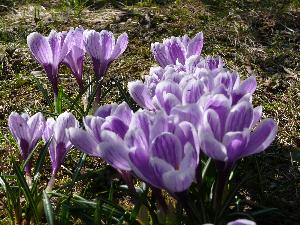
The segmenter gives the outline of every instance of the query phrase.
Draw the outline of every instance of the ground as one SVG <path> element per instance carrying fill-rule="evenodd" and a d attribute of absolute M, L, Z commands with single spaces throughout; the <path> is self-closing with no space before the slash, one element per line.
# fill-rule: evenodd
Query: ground
<path fill-rule="evenodd" d="M 51 29 L 64 30 L 81 25 L 85 28 L 98 30 L 107 29 L 118 35 L 123 32 L 127 32 L 129 36 L 129 45 L 124 55 L 111 66 L 105 81 L 109 82 L 114 78 L 121 79 L 125 88 L 127 81 L 142 79 L 155 63 L 150 50 L 150 44 L 171 36 L 180 36 L 186 34 L 191 36 L 203 30 L 205 40 L 203 55 L 220 55 L 224 60 L 228 68 L 238 71 L 245 78 L 254 73 L 258 82 L 258 89 L 253 99 L 254 105 L 263 105 L 264 117 L 273 117 L 278 123 L 279 129 L 277 139 L 266 152 L 255 157 L 241 162 L 241 168 L 253 168 L 257 176 L 240 191 L 245 209 L 262 208 L 278 208 L 279 210 L 261 218 L 261 224 L 300 224 L 299 208 L 300 202 L 298 191 L 300 187 L 300 174 L 299 169 L 300 153 L 300 1 L 270 0 L 229 0 L 214 0 L 140 1 L 87 1 L 85 5 L 72 5 L 70 1 L 45 1 L 41 0 L 37 3 L 32 1 L 21 1 L 5 0 L 0 5 L 0 128 L 4 135 L 7 131 L 7 116 L 13 111 L 34 113 L 38 111 L 49 112 L 49 107 L 36 87 L 32 72 L 38 76 L 49 90 L 50 86 L 39 65 L 32 59 L 26 44 L 26 37 L 30 32 L 37 31 L 47 35 Z M 8 170 L 9 166 L 7 158 L 9 151 L 16 151 L 6 145 L 4 140 L 0 138 L 0 157 L 1 161 L 0 170 Z M 64 68 L 60 75 L 64 86 L 75 86 L 74 80 Z M 103 99 L 103 103 L 119 100 L 114 97 L 107 99 Z M 71 155 L 66 165 L 73 165 Z M 85 76 L 91 74 L 91 70 L 85 70 Z M 117 90 L 112 90 L 112 96 L 117 96 Z M 76 92 L 75 88 L 67 94 Z"/>

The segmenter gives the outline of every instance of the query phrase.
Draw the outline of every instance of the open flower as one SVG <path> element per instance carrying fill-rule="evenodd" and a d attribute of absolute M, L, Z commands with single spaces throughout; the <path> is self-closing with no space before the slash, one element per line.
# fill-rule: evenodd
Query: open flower
<path fill-rule="evenodd" d="M 262 113 L 262 108 L 260 107 L 253 108 L 252 104 L 248 101 L 241 101 L 232 106 L 231 101 L 224 96 L 219 94 L 205 102 L 202 125 L 199 134 L 201 148 L 204 153 L 217 161 L 224 162 L 224 167 L 220 169 L 230 169 L 238 159 L 264 151 L 269 146 L 276 136 L 277 130 L 277 126 L 275 121 L 271 119 L 265 119 L 259 123 Z"/>
<path fill-rule="evenodd" d="M 128 112 L 123 105 L 113 111 L 114 116 L 100 117 L 86 117 L 85 120 L 86 131 L 74 128 L 69 129 L 70 139 L 74 146 L 91 155 L 101 157 L 118 170 L 132 171 L 140 178 L 146 182 L 158 188 L 163 188 L 172 193 L 179 192 L 187 189 L 191 184 L 195 175 L 195 170 L 199 161 L 199 146 L 196 131 L 192 124 L 184 122 L 178 124 L 170 117 L 163 112 L 157 113 L 152 113 L 148 111 L 139 111 L 132 115 L 130 121 L 126 120 Z M 123 117 L 123 124 L 121 119 Z M 118 116 L 115 115 L 119 112 Z"/>
<path fill-rule="evenodd" d="M 59 66 L 65 57 L 69 52 L 72 45 L 73 45 L 72 32 L 70 32 L 66 35 L 63 33 L 52 30 L 48 37 L 43 36 L 37 32 L 32 33 L 28 35 L 27 40 L 28 47 L 29 47 L 31 52 L 35 58 L 43 67 L 45 71 L 50 82 L 51 82 L 55 97 L 58 93 L 58 72 Z"/>
<path fill-rule="evenodd" d="M 71 127 L 79 127 L 79 124 L 75 117 L 71 113 L 67 112 L 63 112 L 65 113 L 60 114 L 56 120 L 52 118 L 48 118 L 46 122 L 46 126 L 45 130 L 43 134 L 43 138 L 45 141 L 49 141 L 52 136 L 51 142 L 49 147 L 50 157 L 52 165 L 52 176 L 54 177 L 63 163 L 66 155 L 69 150 L 72 146 L 71 142 L 66 134 L 66 129 L 70 128 Z"/>
<path fill-rule="evenodd" d="M 20 115 L 16 112 L 12 112 L 8 119 L 8 125 L 11 132 L 13 136 L 17 142 L 23 159 L 26 160 L 36 145 L 38 141 L 42 136 L 44 129 L 45 123 L 42 113 L 37 113 L 30 117 L 28 114 L 24 113 Z M 31 164 L 29 161 L 25 167 L 25 171 L 29 176 L 31 173 Z"/>
<path fill-rule="evenodd" d="M 126 171 L 131 170 L 128 161 L 128 149 L 124 146 L 123 139 L 129 128 L 129 126 L 133 112 L 125 102 L 119 105 L 115 104 L 111 104 L 99 107 L 94 116 L 86 116 L 84 119 L 84 124 L 87 131 L 77 128 L 69 129 L 69 136 L 72 143 L 80 150 L 90 155 L 103 158 L 113 167 L 118 170 L 122 170 Z M 108 132 L 107 135 L 103 135 L 104 130 Z M 110 140 L 112 139 L 116 140 L 113 142 Z"/>
<path fill-rule="evenodd" d="M 191 39 L 186 35 L 182 37 L 172 37 L 163 41 L 163 43 L 159 43 L 157 42 L 151 45 L 152 52 L 155 59 L 161 67 L 165 67 L 169 65 L 174 65 L 178 62 L 183 65 L 185 65 L 185 61 L 191 56 L 200 56 L 203 46 L 203 34 L 204 33 L 200 32 L 195 35 L 195 37 Z"/>
<path fill-rule="evenodd" d="M 84 39 L 86 50 L 90 55 L 92 59 L 93 63 L 94 70 L 96 77 L 100 80 L 106 72 L 110 64 L 122 54 L 126 50 L 128 42 L 128 37 L 126 33 L 121 34 L 115 42 L 115 39 L 113 33 L 105 30 L 100 31 L 102 32 L 97 32 L 94 30 L 84 30 Z"/>
<path fill-rule="evenodd" d="M 79 86 L 81 93 L 83 90 L 83 67 L 85 51 L 83 36 L 84 29 L 82 28 L 77 28 L 74 30 L 69 31 L 69 33 L 64 33 L 65 39 L 70 32 L 74 43 L 70 49 L 69 53 L 67 54 L 63 60 L 63 63 L 68 66 L 71 70 Z"/>

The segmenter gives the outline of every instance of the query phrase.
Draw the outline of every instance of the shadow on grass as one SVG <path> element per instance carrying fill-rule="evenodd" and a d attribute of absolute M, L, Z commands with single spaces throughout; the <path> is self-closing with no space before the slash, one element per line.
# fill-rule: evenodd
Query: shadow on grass
<path fill-rule="evenodd" d="M 245 184 L 240 191 L 241 205 L 248 212 L 254 212 L 253 214 L 258 224 L 269 225 L 298 225 L 300 220 L 299 207 L 300 198 L 299 194 L 300 186 L 300 174 L 299 170 L 300 162 L 300 155 L 299 148 L 294 148 L 282 145 L 274 141 L 274 144 L 264 153 L 251 157 L 247 158 L 239 164 L 238 172 L 242 177 L 249 173 L 253 173 L 253 179 Z"/>

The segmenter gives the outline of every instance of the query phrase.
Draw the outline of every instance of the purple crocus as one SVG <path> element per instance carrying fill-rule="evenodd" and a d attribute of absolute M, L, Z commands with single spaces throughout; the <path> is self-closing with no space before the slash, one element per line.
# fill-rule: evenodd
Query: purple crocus
<path fill-rule="evenodd" d="M 69 52 L 72 45 L 73 45 L 72 32 L 70 32 L 66 35 L 63 33 L 52 30 L 48 37 L 46 37 L 36 32 L 29 34 L 27 38 L 27 43 L 29 47 L 31 52 L 36 60 L 42 65 L 45 71 L 50 82 L 51 82 L 55 97 L 58 93 L 58 72 L 59 66 L 65 57 Z"/>
<path fill-rule="evenodd" d="M 182 37 L 172 37 L 163 41 L 163 43 L 159 43 L 157 42 L 151 45 L 152 52 L 155 59 L 161 67 L 165 67 L 169 65 L 176 65 L 178 60 L 179 64 L 185 65 L 185 61 L 191 56 L 197 55 L 196 56 L 200 55 L 202 50 L 203 44 L 203 34 L 204 33 L 200 32 L 195 35 L 195 37 L 191 39 L 186 35 Z"/>
<path fill-rule="evenodd" d="M 140 178 L 153 186 L 161 189 L 165 189 L 172 194 L 184 191 L 189 188 L 194 179 L 196 170 L 199 160 L 199 152 L 198 139 L 196 136 L 196 130 L 192 124 L 187 122 L 176 123 L 173 118 L 168 116 L 163 112 L 151 113 L 147 111 L 138 111 L 134 116 L 129 130 L 124 138 L 130 151 L 129 156 L 129 163 L 134 173 Z"/>
<path fill-rule="evenodd" d="M 97 32 L 94 30 L 84 30 L 84 39 L 86 50 L 90 55 L 92 59 L 95 73 L 96 77 L 100 80 L 106 72 L 110 64 L 122 54 L 126 50 L 128 42 L 128 37 L 127 33 L 120 34 L 116 42 L 114 36 L 112 32 L 105 30 L 100 31 L 102 32 Z"/>
<path fill-rule="evenodd" d="M 231 100 L 226 98 L 224 95 L 219 94 L 209 98 L 204 102 L 202 102 L 204 110 L 202 123 L 199 135 L 202 151 L 207 155 L 217 161 L 223 162 L 221 170 L 230 169 L 238 159 L 264 151 L 269 146 L 276 136 L 277 130 L 277 126 L 275 121 L 271 119 L 265 119 L 259 123 L 262 113 L 262 108 L 260 107 L 253 108 L 252 104 L 248 101 L 240 101 L 235 105 L 231 105 Z"/>
<path fill-rule="evenodd" d="M 83 92 L 83 67 L 85 51 L 83 36 L 84 29 L 82 28 L 77 28 L 74 30 L 69 31 L 69 33 L 64 33 L 65 39 L 70 32 L 74 43 L 71 48 L 69 52 L 65 57 L 63 60 L 63 63 L 68 66 L 71 70 L 79 86 L 81 92 Z"/>
<path fill-rule="evenodd" d="M 37 113 L 31 117 L 25 113 L 21 114 L 21 115 L 13 111 L 8 118 L 8 125 L 11 132 L 15 140 L 17 141 L 23 160 L 26 160 L 36 145 L 38 141 L 41 137 L 44 129 L 45 123 L 42 113 Z M 26 174 L 29 175 L 31 174 L 31 162 L 26 164 L 25 169 Z"/>
<path fill-rule="evenodd" d="M 122 54 L 126 50 L 128 42 L 128 37 L 127 33 L 120 34 L 116 42 L 112 32 L 105 30 L 100 31 L 102 32 L 97 32 L 94 30 L 85 30 L 83 34 L 84 36 L 84 41 L 86 50 L 91 57 L 93 62 L 93 67 L 96 78 L 99 82 L 106 72 L 110 64 Z M 98 87 L 96 94 L 96 102 L 99 102 L 101 93 L 100 87 Z"/>
<path fill-rule="evenodd" d="M 84 124 L 87 131 L 77 128 L 68 129 L 71 142 L 80 150 L 90 155 L 104 158 L 111 166 L 120 171 L 127 171 L 131 170 L 127 159 L 128 149 L 124 146 L 123 140 L 126 133 L 127 133 L 133 112 L 125 102 L 119 105 L 115 104 L 110 104 L 99 107 L 94 116 L 86 116 L 84 119 Z M 114 142 L 110 141 L 114 138 Z"/>
<path fill-rule="evenodd" d="M 177 123 L 163 112 L 157 113 L 152 113 L 148 111 L 139 111 L 132 115 L 129 126 L 125 124 L 130 121 L 125 119 L 123 125 L 119 119 L 109 116 L 105 118 L 97 117 L 91 118 L 86 116 L 85 121 L 87 131 L 73 128 L 69 129 L 69 133 L 71 141 L 74 145 L 82 151 L 94 156 L 101 157 L 118 170 L 132 171 L 141 179 L 155 187 L 165 189 L 172 193 L 184 191 L 190 186 L 193 181 L 195 174 L 195 170 L 199 160 L 199 146 L 195 128 L 188 122 Z M 128 113 L 123 110 L 119 113 L 125 118 Z"/>
<path fill-rule="evenodd" d="M 73 127 L 79 127 L 79 124 L 75 117 L 70 112 L 64 112 L 58 116 L 56 120 L 52 118 L 48 118 L 46 122 L 46 126 L 45 130 L 43 134 L 43 139 L 48 142 L 52 136 L 51 142 L 49 148 L 50 157 L 52 165 L 52 177 L 48 185 L 48 189 L 51 189 L 54 183 L 54 180 L 57 173 L 62 164 L 67 153 L 72 146 L 72 145 L 66 133 L 66 129 Z"/>
<path fill-rule="evenodd" d="M 226 224 L 228 225 L 255 225 L 257 224 L 253 221 L 245 219 L 237 219 L 237 220 L 229 222 L 229 223 Z M 202 224 L 205 225 L 214 225 L 212 224 Z"/>
<path fill-rule="evenodd" d="M 238 219 L 234 221 L 228 223 L 227 225 L 255 225 L 257 224 L 253 221 L 245 219 Z"/>

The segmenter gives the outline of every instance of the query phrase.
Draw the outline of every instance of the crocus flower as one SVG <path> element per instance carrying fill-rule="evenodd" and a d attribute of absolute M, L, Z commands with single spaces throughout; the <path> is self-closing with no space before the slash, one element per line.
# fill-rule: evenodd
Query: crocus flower
<path fill-rule="evenodd" d="M 93 62 L 93 67 L 96 78 L 99 82 L 106 72 L 110 64 L 122 54 L 126 50 L 128 42 L 128 37 L 127 33 L 120 34 L 116 42 L 113 33 L 105 30 L 100 31 L 102 32 L 97 32 L 94 30 L 85 30 L 83 34 L 84 36 L 84 41 L 86 50 L 91 57 Z M 98 87 L 96 94 L 96 102 L 100 102 L 101 92 L 101 87 Z"/>
<path fill-rule="evenodd" d="M 54 178 L 62 164 L 67 153 L 72 146 L 71 142 L 66 134 L 66 129 L 72 127 L 79 127 L 79 124 L 75 117 L 69 112 L 64 112 L 58 116 L 56 120 L 52 118 L 48 118 L 46 122 L 46 126 L 45 130 L 43 134 L 43 140 L 48 141 L 52 136 L 51 142 L 49 148 L 50 157 L 52 165 L 52 177 L 51 182 L 54 182 Z M 47 185 L 52 187 L 53 184 Z"/>
<path fill-rule="evenodd" d="M 239 219 L 228 223 L 227 225 L 255 225 L 257 224 L 253 221 L 252 221 L 245 219 Z"/>
<path fill-rule="evenodd" d="M 202 107 L 204 108 L 203 119 L 199 135 L 202 151 L 207 155 L 217 161 L 221 161 L 224 164 L 222 169 L 230 169 L 238 159 L 264 151 L 269 146 L 276 136 L 277 128 L 276 122 L 271 119 L 265 119 L 259 123 L 262 113 L 262 108 L 260 107 L 253 108 L 252 104 L 248 101 L 240 101 L 235 105 L 231 105 L 231 100 L 222 95 L 222 93 L 206 99 L 206 103 L 202 102 Z"/>
<path fill-rule="evenodd" d="M 83 28 L 77 28 L 74 30 L 69 31 L 69 34 L 70 32 L 74 43 L 70 49 L 69 53 L 67 54 L 63 60 L 63 63 L 68 66 L 71 70 L 79 86 L 81 93 L 83 90 L 83 67 L 85 50 L 83 38 L 83 34 L 84 30 Z M 67 37 L 68 33 L 64 33 L 65 38 Z"/>
<path fill-rule="evenodd" d="M 38 141 L 41 137 L 44 129 L 45 123 L 42 113 L 37 113 L 30 117 L 28 114 L 24 113 L 20 115 L 16 112 L 12 112 L 8 119 L 8 125 L 11 132 L 14 138 L 17 142 L 23 159 L 26 160 L 36 145 Z M 29 162 L 25 167 L 26 174 L 31 175 L 31 163 Z"/>
<path fill-rule="evenodd" d="M 37 32 L 34 32 L 28 35 L 27 39 L 27 43 L 29 47 L 31 52 L 36 60 L 42 65 L 45 71 L 50 82 L 51 82 L 55 97 L 58 93 L 58 71 L 60 63 L 61 63 L 70 50 L 70 47 L 73 45 L 72 32 L 70 32 L 65 36 L 63 33 L 52 30 L 48 37 L 43 36 Z"/>
<path fill-rule="evenodd" d="M 257 224 L 253 221 L 245 219 L 237 219 L 237 220 L 229 222 L 229 223 L 226 224 L 228 225 L 255 225 Z M 212 224 L 202 224 L 205 225 L 214 225 Z"/>
<path fill-rule="evenodd" d="M 129 126 L 122 124 L 116 117 L 115 120 L 108 115 L 105 119 L 100 117 L 85 118 L 89 125 L 86 126 L 87 131 L 71 128 L 69 131 L 71 142 L 82 151 L 94 156 L 101 157 L 118 170 L 132 171 L 141 179 L 155 187 L 167 189 L 170 193 L 180 192 L 187 189 L 191 184 L 195 175 L 195 170 L 199 160 L 199 149 L 196 131 L 192 124 L 185 122 L 177 124 L 172 118 L 167 116 L 164 112 L 157 113 L 152 113 L 148 111 L 138 111 L 132 116 Z M 123 112 L 119 115 L 126 115 Z M 129 122 L 124 119 L 124 123 Z"/>
<path fill-rule="evenodd" d="M 128 151 L 121 143 L 123 139 L 129 128 L 129 126 L 133 112 L 124 101 L 121 105 L 114 104 L 110 104 L 99 107 L 94 116 L 86 116 L 84 119 L 84 124 L 87 131 L 77 128 L 69 129 L 69 134 L 71 142 L 80 150 L 90 155 L 103 158 L 112 166 L 116 169 L 120 171 L 122 170 L 127 171 L 131 170 L 127 158 Z M 110 141 L 113 137 L 121 142 L 117 144 Z M 111 135 L 105 135 L 101 134 L 106 131 Z"/>
<path fill-rule="evenodd" d="M 150 113 L 146 111 L 138 111 L 134 116 L 129 130 L 126 135 L 125 140 L 130 151 L 129 156 L 129 163 L 134 173 L 141 179 L 155 187 L 166 190 L 172 194 L 184 191 L 189 188 L 194 179 L 196 170 L 199 160 L 199 153 L 198 140 L 195 133 L 196 131 L 194 127 L 191 123 L 187 122 L 176 123 L 172 117 L 167 116 L 164 112 Z"/>
<path fill-rule="evenodd" d="M 100 31 L 102 32 L 97 32 L 94 30 L 84 30 L 84 39 L 86 50 L 91 56 L 93 62 L 94 70 L 96 77 L 100 80 L 107 70 L 110 64 L 122 54 L 126 50 L 128 42 L 128 37 L 126 33 L 121 34 L 116 41 L 113 33 L 105 30 Z"/>
<path fill-rule="evenodd" d="M 192 56 L 196 55 L 196 56 L 200 55 L 202 50 L 203 44 L 203 34 L 204 33 L 200 32 L 195 35 L 195 37 L 191 39 L 186 35 L 182 37 L 172 37 L 163 41 L 163 43 L 159 43 L 157 42 L 151 45 L 152 52 L 156 61 L 157 61 L 160 66 L 164 68 L 165 67 L 169 65 L 174 65 L 178 62 L 183 65 L 185 64 L 186 59 Z"/>

